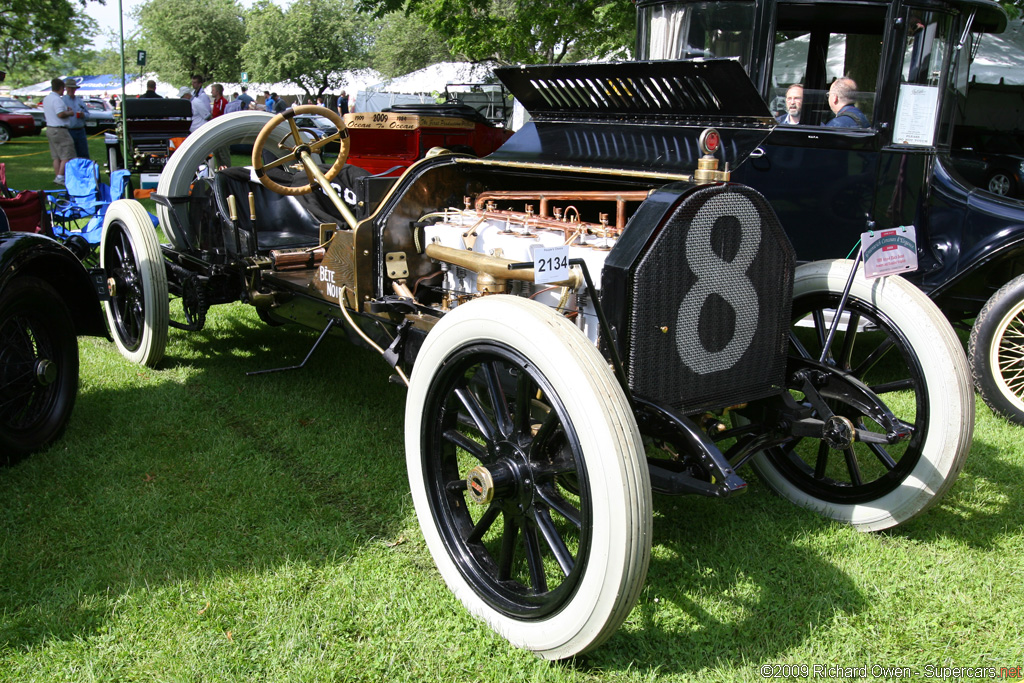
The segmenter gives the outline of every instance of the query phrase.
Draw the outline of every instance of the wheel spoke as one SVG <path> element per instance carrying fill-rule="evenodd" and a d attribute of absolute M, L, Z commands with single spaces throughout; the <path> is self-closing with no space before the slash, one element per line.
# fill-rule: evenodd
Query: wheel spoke
<path fill-rule="evenodd" d="M 582 529 L 582 523 L 580 511 L 563 498 L 553 487 L 549 489 L 547 486 L 538 486 L 535 490 L 537 495 L 548 507 L 556 512 L 578 529 Z"/>
<path fill-rule="evenodd" d="M 894 345 L 896 341 L 891 337 L 886 337 L 858 366 L 853 369 L 852 373 L 856 378 L 860 379 L 877 364 Z"/>
<path fill-rule="evenodd" d="M 297 158 L 296 154 L 291 153 L 263 165 L 263 169 L 264 171 L 295 162 Z"/>
<path fill-rule="evenodd" d="M 536 509 L 534 519 L 548 547 L 551 551 L 564 575 L 568 576 L 571 572 L 575 563 L 571 553 L 559 534 L 547 510 L 541 509 Z"/>
<path fill-rule="evenodd" d="M 793 331 L 791 331 L 789 337 L 790 342 L 800 357 L 807 359 L 812 359 L 811 355 Z"/>
<path fill-rule="evenodd" d="M 824 479 L 828 463 L 829 446 L 823 439 L 819 444 L 817 456 L 815 465 L 814 478 L 818 480 Z"/>
<path fill-rule="evenodd" d="M 560 423 L 558 416 L 553 410 L 543 420 L 530 446 L 529 459 L 533 462 L 540 462 L 545 459 L 545 453 L 548 449 L 548 446 L 558 430 L 557 429 Z"/>
<path fill-rule="evenodd" d="M 503 516 L 504 524 L 498 561 L 497 574 L 498 581 L 508 581 L 511 577 L 519 530 L 518 524 L 508 515 Z"/>
<path fill-rule="evenodd" d="M 453 393 L 456 395 L 467 411 L 478 429 L 485 439 L 489 442 L 495 441 L 497 437 L 493 423 L 489 419 L 475 394 L 464 386 L 455 389 Z"/>
<path fill-rule="evenodd" d="M 522 528 L 526 558 L 532 586 L 536 593 L 544 593 L 548 591 L 547 578 L 544 569 L 540 545 L 536 528 L 528 523 L 523 523 Z"/>
<path fill-rule="evenodd" d="M 456 429 L 452 428 L 444 431 L 442 435 L 444 439 L 454 444 L 465 451 L 478 460 L 482 462 L 489 462 L 491 459 L 485 446 L 470 438 Z"/>
<path fill-rule="evenodd" d="M 911 378 L 910 378 L 872 385 L 869 387 L 874 394 L 879 395 L 896 391 L 915 390 L 917 386 Z"/>
<path fill-rule="evenodd" d="M 846 464 L 851 478 L 851 482 L 856 486 L 862 485 L 863 481 L 859 466 L 854 449 L 851 447 L 844 448 L 844 451 Z"/>
<path fill-rule="evenodd" d="M 857 336 L 859 333 L 859 327 L 861 316 L 855 313 L 851 313 L 847 323 L 844 341 L 837 360 L 840 367 L 847 370 L 850 369 L 852 356 Z"/>
<path fill-rule="evenodd" d="M 482 372 L 486 384 L 498 430 L 502 436 L 509 437 L 513 432 L 512 419 L 504 391 L 501 385 L 498 363 L 495 361 L 481 365 Z"/>
<path fill-rule="evenodd" d="M 824 351 L 827 335 L 827 326 L 824 319 L 824 312 L 820 309 L 815 309 L 812 314 L 814 324 L 814 328 L 818 341 L 818 348 Z M 831 358 L 831 349 L 830 351 L 826 358 Z"/>
<path fill-rule="evenodd" d="M 871 450 L 881 463 L 890 471 L 896 468 L 897 463 L 885 449 L 882 445 L 874 443 L 866 443 L 867 447 Z"/>
<path fill-rule="evenodd" d="M 533 397 L 536 393 L 535 385 L 527 373 L 520 371 L 517 381 L 515 403 L 515 433 L 520 434 L 528 434 L 532 428 L 532 405 Z"/>
<path fill-rule="evenodd" d="M 340 132 L 336 132 L 336 133 L 321 139 L 309 145 L 310 149 L 315 152 L 319 153 L 320 150 L 328 144 L 335 141 L 339 141 L 342 137 Z"/>
<path fill-rule="evenodd" d="M 479 543 L 483 537 L 490 529 L 496 520 L 501 511 L 500 506 L 496 503 L 492 502 L 485 512 L 466 538 L 466 543 Z"/>

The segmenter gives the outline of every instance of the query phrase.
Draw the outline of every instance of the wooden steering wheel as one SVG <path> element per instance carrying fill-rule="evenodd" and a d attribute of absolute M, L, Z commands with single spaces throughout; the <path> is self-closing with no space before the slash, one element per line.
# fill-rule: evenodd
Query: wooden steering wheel
<path fill-rule="evenodd" d="M 335 111 L 316 105 L 301 105 L 289 109 L 275 116 L 263 126 L 254 142 L 252 156 L 252 163 L 254 171 L 261 184 L 278 194 L 287 195 L 301 195 L 310 193 L 315 183 L 327 192 L 326 186 L 337 176 L 348 157 L 351 144 L 344 121 Z M 310 143 L 303 142 L 300 130 L 295 124 L 294 115 L 324 115 L 338 128 L 336 133 Z M 264 165 L 263 160 L 263 151 L 272 131 L 286 120 L 291 128 L 290 137 L 294 142 L 289 154 Z M 310 182 L 305 185 L 297 187 L 286 187 L 275 182 L 267 174 L 265 170 L 296 162 L 302 162 Z M 310 154 L 317 154 L 328 144 L 335 141 L 340 141 L 340 150 L 337 159 L 326 173 L 321 174 L 309 158 Z"/>

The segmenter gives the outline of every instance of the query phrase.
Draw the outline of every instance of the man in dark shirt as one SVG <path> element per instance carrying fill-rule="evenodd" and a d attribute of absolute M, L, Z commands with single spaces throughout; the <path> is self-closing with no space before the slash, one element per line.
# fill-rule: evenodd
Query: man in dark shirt
<path fill-rule="evenodd" d="M 140 98 L 162 98 L 156 91 L 156 82 L 153 80 L 148 80 L 146 84 L 147 88 L 145 92 L 138 97 Z"/>
<path fill-rule="evenodd" d="M 853 79 L 846 77 L 842 77 L 833 82 L 828 92 L 828 104 L 836 117 L 824 125 L 828 127 L 855 128 L 869 128 L 870 124 L 865 114 L 854 105 L 854 95 L 857 90 L 857 85 Z"/>

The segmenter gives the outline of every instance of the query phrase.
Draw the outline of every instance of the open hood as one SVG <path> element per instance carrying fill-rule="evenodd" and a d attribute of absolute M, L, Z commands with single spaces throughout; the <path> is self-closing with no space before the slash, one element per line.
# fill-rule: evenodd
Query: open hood
<path fill-rule="evenodd" d="M 496 68 L 495 74 L 531 114 L 533 120 L 488 158 L 499 160 L 522 161 L 672 173 L 693 173 L 700 155 L 696 141 L 703 128 L 718 128 L 723 142 L 720 160 L 734 168 L 743 162 L 776 126 L 775 120 L 739 62 L 731 59 L 577 64 Z"/>

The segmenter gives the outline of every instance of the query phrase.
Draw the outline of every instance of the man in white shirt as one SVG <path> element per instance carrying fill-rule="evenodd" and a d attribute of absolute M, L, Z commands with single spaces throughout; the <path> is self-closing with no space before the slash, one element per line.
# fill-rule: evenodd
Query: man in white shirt
<path fill-rule="evenodd" d="M 193 96 L 193 90 L 188 86 L 183 86 L 179 91 L 179 97 L 190 100 L 192 109 L 192 122 L 190 126 L 190 133 L 194 132 L 206 122 L 211 116 L 211 107 L 201 99 Z"/>
<path fill-rule="evenodd" d="M 74 79 L 65 79 L 66 94 L 63 95 L 63 99 L 68 108 L 72 111 L 72 116 L 67 120 L 69 133 L 73 141 L 76 157 L 90 159 L 88 140 L 85 128 L 87 110 L 82 97 L 76 95 L 77 83 Z"/>
<path fill-rule="evenodd" d="M 192 99 L 202 101 L 205 103 L 207 108 L 212 108 L 212 104 L 208 94 L 206 94 L 203 88 L 204 83 L 204 79 L 200 74 L 196 74 L 191 77 L 192 89 Z"/>
<path fill-rule="evenodd" d="M 68 130 L 68 120 L 73 114 L 62 98 L 65 87 L 64 81 L 55 77 L 51 82 L 51 92 L 44 98 L 43 105 L 46 121 L 46 129 L 55 175 L 54 184 L 64 186 L 64 169 L 67 161 L 75 157 L 74 144 Z"/>

